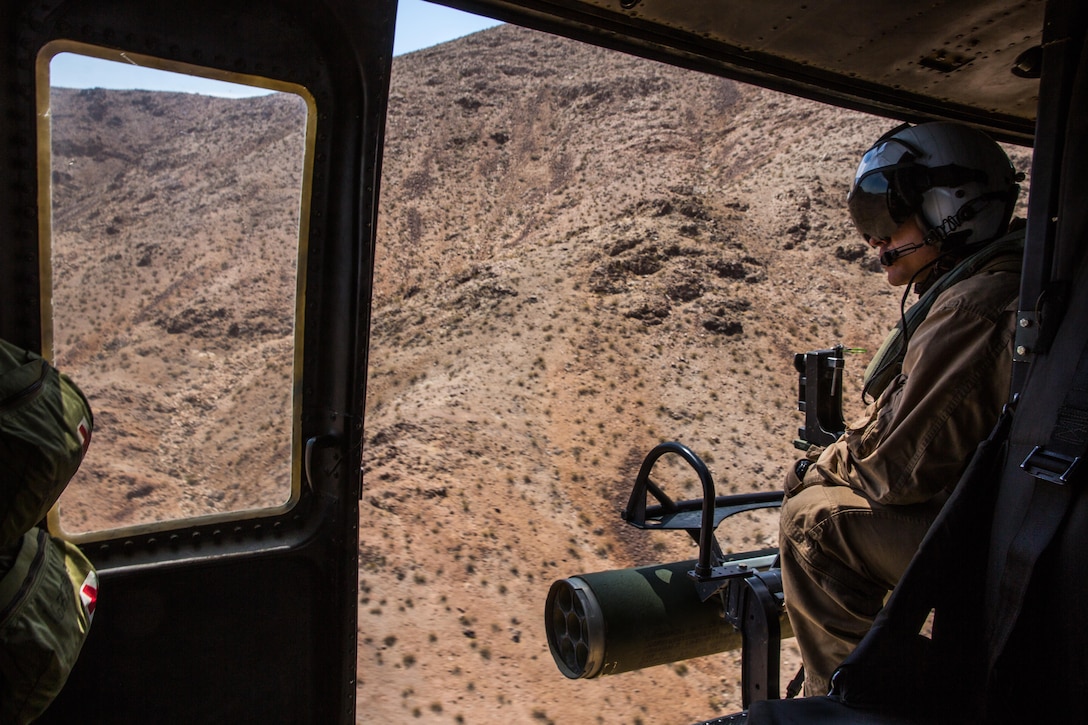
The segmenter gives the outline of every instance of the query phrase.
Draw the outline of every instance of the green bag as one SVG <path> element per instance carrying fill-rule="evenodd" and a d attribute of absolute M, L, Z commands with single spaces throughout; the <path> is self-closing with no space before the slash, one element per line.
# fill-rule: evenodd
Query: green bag
<path fill-rule="evenodd" d="M 23 535 L 12 566 L 0 580 L 0 723 L 17 725 L 30 722 L 40 716 L 61 690 L 80 652 L 91 622 L 97 597 L 98 579 L 94 568 L 75 546 L 61 539 L 50 536 L 47 530 L 35 527 Z"/>
<path fill-rule="evenodd" d="M 38 524 L 53 505 L 79 466 L 90 442 L 93 418 L 88 402 L 77 386 L 40 356 L 0 340 L 0 552 L 10 549 L 26 531 Z"/>

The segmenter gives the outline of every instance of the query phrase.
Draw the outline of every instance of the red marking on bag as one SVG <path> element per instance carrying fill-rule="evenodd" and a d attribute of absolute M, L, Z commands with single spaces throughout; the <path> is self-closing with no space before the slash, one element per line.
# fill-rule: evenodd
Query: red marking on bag
<path fill-rule="evenodd" d="M 80 590 L 80 598 L 90 617 L 93 617 L 96 605 L 98 590 L 98 578 L 95 572 L 89 572 Z"/>
<path fill-rule="evenodd" d="M 87 420 L 84 417 L 80 422 L 78 428 L 78 432 L 80 436 L 83 454 L 85 456 L 89 447 L 91 438 L 91 431 L 90 426 Z"/>

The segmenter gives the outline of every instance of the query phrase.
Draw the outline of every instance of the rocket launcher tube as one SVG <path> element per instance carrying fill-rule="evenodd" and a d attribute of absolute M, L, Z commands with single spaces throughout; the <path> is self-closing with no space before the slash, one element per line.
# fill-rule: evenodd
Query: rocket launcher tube
<path fill-rule="evenodd" d="M 589 679 L 737 649 L 742 645 L 742 634 L 724 619 L 722 597 L 701 601 L 689 573 L 694 568 L 695 560 L 577 575 L 553 582 L 546 600 L 545 625 L 550 650 L 560 671 L 569 679 Z M 749 560 L 751 568 L 768 565 L 773 556 Z M 742 564 L 741 559 L 729 563 Z"/>

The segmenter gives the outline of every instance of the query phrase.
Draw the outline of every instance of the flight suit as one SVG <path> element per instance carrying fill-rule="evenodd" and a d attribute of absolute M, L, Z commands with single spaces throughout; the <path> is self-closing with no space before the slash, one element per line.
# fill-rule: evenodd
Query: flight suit
<path fill-rule="evenodd" d="M 907 565 L 980 441 L 987 437 L 1008 397 L 1019 280 L 1020 257 L 1004 254 L 985 264 L 978 272 L 942 291 L 908 343 L 900 373 L 838 440 L 826 448 L 798 479 L 795 473 L 788 476 L 780 526 L 780 544 L 786 606 L 806 667 L 806 695 L 827 694 L 831 674 L 862 638 Z"/>

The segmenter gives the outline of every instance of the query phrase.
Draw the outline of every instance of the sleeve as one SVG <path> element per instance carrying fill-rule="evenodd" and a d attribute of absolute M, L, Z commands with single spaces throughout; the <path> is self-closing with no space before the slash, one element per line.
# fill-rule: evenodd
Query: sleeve
<path fill-rule="evenodd" d="M 953 487 L 978 443 L 988 435 L 1007 397 L 1011 366 L 1012 328 L 1015 310 L 1006 309 L 995 317 L 959 298 L 952 303 L 935 305 L 908 344 L 902 371 L 860 420 L 851 425 L 840 439 L 826 450 L 815 467 L 826 481 L 849 486 L 880 503 L 901 505 L 922 502 Z"/>

